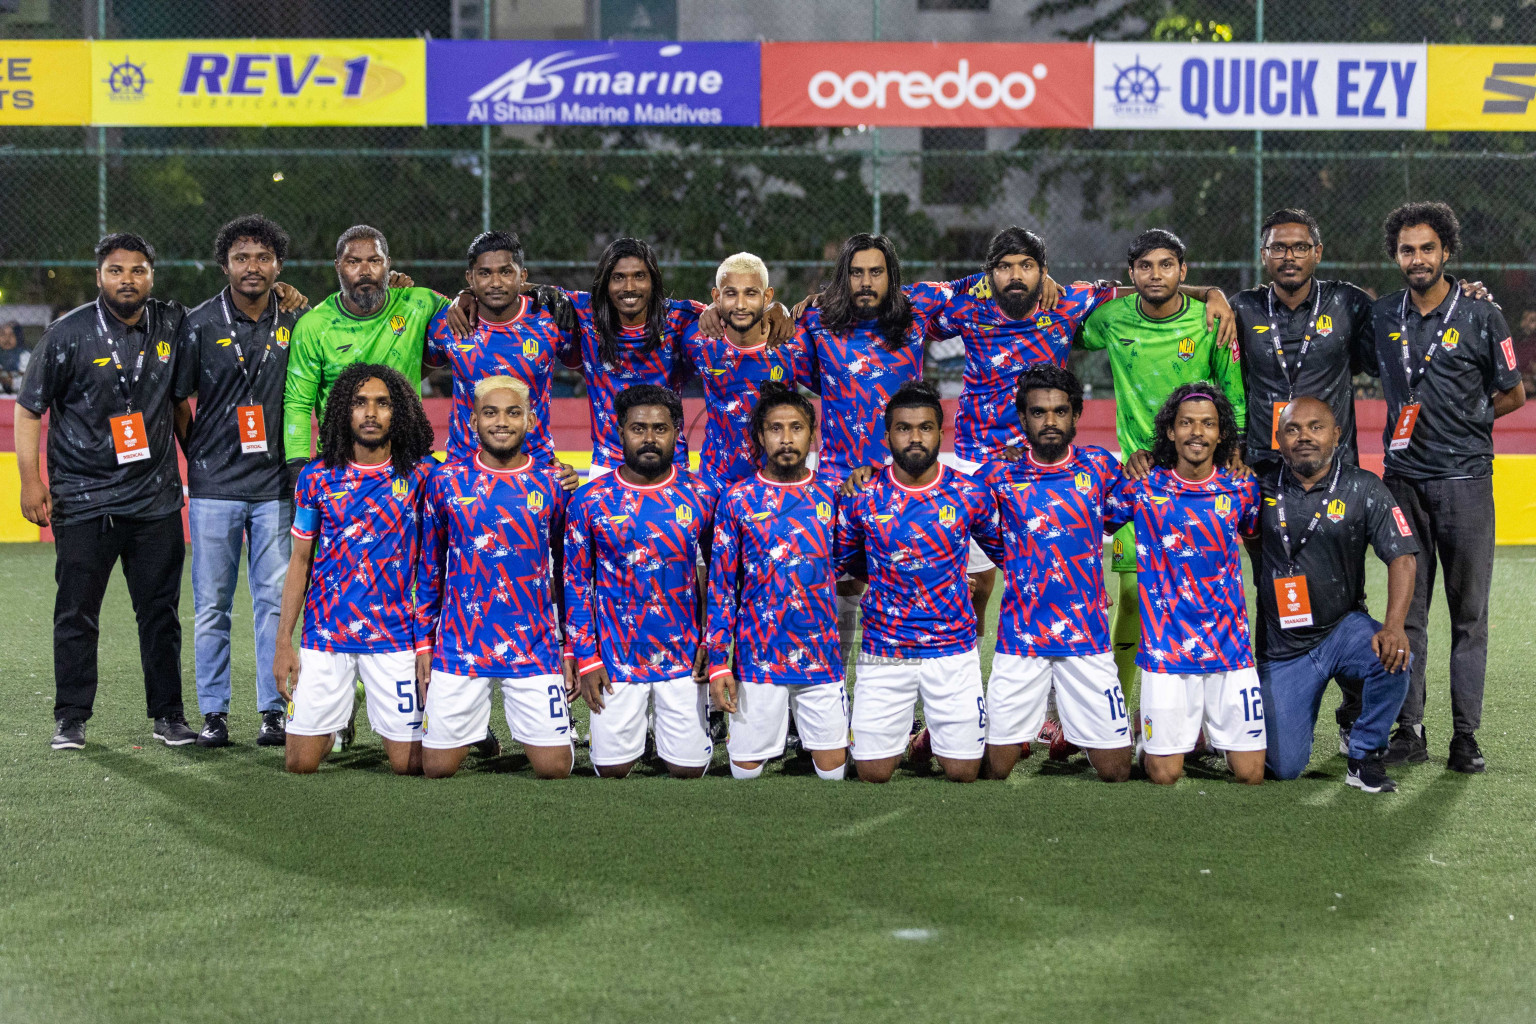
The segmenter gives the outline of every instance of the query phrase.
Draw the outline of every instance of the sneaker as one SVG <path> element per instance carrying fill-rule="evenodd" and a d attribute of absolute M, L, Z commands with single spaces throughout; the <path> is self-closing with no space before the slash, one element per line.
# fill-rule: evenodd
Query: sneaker
<path fill-rule="evenodd" d="M 480 757 L 489 758 L 500 756 L 502 747 L 498 738 L 492 729 L 488 727 L 487 732 L 484 738 L 470 745 L 472 750 Z"/>
<path fill-rule="evenodd" d="M 189 727 L 182 713 L 178 712 L 170 715 L 155 719 L 154 724 L 153 737 L 168 746 L 177 746 L 190 745 L 198 739 L 198 734 Z"/>
<path fill-rule="evenodd" d="M 1340 726 L 1339 731 L 1339 755 L 1349 757 L 1349 746 L 1352 729 Z"/>
<path fill-rule="evenodd" d="M 1486 762 L 1472 733 L 1458 733 L 1453 736 L 1449 749 L 1448 768 L 1454 771 L 1471 774 L 1486 772 Z"/>
<path fill-rule="evenodd" d="M 725 744 L 727 740 L 729 727 L 726 713 L 720 709 L 710 708 L 708 715 L 708 730 L 711 741 L 717 745 Z"/>
<path fill-rule="evenodd" d="M 1367 793 L 1395 792 L 1398 786 L 1385 772 L 1381 755 L 1379 751 L 1363 759 L 1352 758 L 1348 759 L 1348 772 L 1345 780 L 1347 785 Z"/>
<path fill-rule="evenodd" d="M 60 718 L 56 722 L 56 731 L 51 742 L 51 747 L 56 750 L 71 749 L 83 749 L 85 742 L 85 722 Z"/>
<path fill-rule="evenodd" d="M 230 744 L 227 720 L 227 713 L 207 713 L 205 717 L 205 723 L 201 731 L 197 735 L 195 742 L 199 747 L 222 747 Z"/>
<path fill-rule="evenodd" d="M 256 741 L 258 746 L 284 746 L 286 741 L 285 716 L 283 711 L 271 710 L 261 714 L 262 721 Z"/>
<path fill-rule="evenodd" d="M 1422 724 L 1415 726 L 1399 725 L 1392 735 L 1383 764 L 1390 765 L 1427 762 L 1428 758 L 1427 736 Z"/>
<path fill-rule="evenodd" d="M 1036 739 L 1049 745 L 1048 756 L 1051 761 L 1065 762 L 1074 754 L 1078 752 L 1080 748 L 1066 740 L 1063 729 L 1057 719 L 1047 718 Z"/>

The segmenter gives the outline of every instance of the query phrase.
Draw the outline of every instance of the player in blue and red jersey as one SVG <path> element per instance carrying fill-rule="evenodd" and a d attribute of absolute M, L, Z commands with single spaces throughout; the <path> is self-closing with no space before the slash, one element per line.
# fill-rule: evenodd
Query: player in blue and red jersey
<path fill-rule="evenodd" d="M 774 290 L 770 285 L 767 267 L 759 257 L 749 253 L 737 253 L 720 263 L 711 299 L 723 327 L 720 338 L 707 337 L 703 323 L 690 324 L 683 333 L 684 350 L 700 374 L 705 394 L 707 421 L 698 474 L 721 496 L 736 482 L 753 476 L 759 468 L 749 427 L 762 385 L 773 381 L 794 387 L 797 379 L 804 379 L 808 369 L 802 342 L 796 337 L 777 347 L 770 345 L 769 311 L 774 307 Z"/>
<path fill-rule="evenodd" d="M 709 591 L 710 684 L 713 703 L 730 714 L 727 746 L 734 778 L 758 778 L 764 762 L 784 753 L 790 710 L 794 712 L 802 749 L 809 751 L 819 776 L 832 781 L 844 778 L 848 737 L 848 706 L 836 618 L 835 516 L 839 500 L 837 486 L 805 466 L 816 432 L 815 409 L 794 387 L 768 381 L 752 416 L 750 435 L 762 468 L 751 478 L 735 483 L 716 509 Z"/>
<path fill-rule="evenodd" d="M 556 462 L 550 430 L 550 397 L 556 363 L 574 364 L 579 358 L 574 316 L 562 293 L 552 288 L 541 288 L 537 294 L 524 294 L 526 259 L 523 246 L 514 233 L 495 231 L 479 234 L 469 246 L 466 279 L 478 312 L 478 325 L 469 339 L 456 339 L 448 321 L 450 306 L 433 316 L 427 332 L 425 361 L 428 366 L 449 366 L 452 370 L 453 407 L 446 450 L 449 462 L 467 457 L 478 449 L 478 440 L 470 424 L 477 381 L 493 375 L 508 375 L 524 381 L 530 388 L 529 430 L 521 449 L 543 466 Z M 563 312 L 542 302 L 553 297 L 566 307 Z"/>
<path fill-rule="evenodd" d="M 944 413 L 936 390 L 929 384 L 911 381 L 898 389 L 886 408 L 887 438 L 893 461 L 861 491 L 843 500 L 838 512 L 837 549 L 842 569 L 870 583 L 861 605 L 864 627 L 852 713 L 852 751 L 861 780 L 887 782 L 908 745 L 916 699 L 921 695 L 932 747 L 948 777 L 958 782 L 976 779 L 984 748 L 986 717 L 974 616 L 965 569 L 972 534 L 996 543 L 996 505 L 983 483 L 938 463 Z"/>
<path fill-rule="evenodd" d="M 673 463 L 682 422 L 682 403 L 675 393 L 653 385 L 636 385 L 619 392 L 614 401 L 623 443 L 623 465 L 577 490 L 569 508 L 564 551 L 567 624 L 584 698 L 591 708 L 591 760 L 601 777 L 624 777 L 645 750 L 647 699 L 654 699 L 656 749 L 675 778 L 703 775 L 714 753 L 705 718 L 707 688 L 701 679 L 706 649 L 702 641 L 700 587 L 697 571 L 700 544 L 712 527 L 714 497 L 697 479 Z"/>
<path fill-rule="evenodd" d="M 537 777 L 562 779 L 571 773 L 573 752 L 568 703 L 571 675 L 563 670 L 558 616 L 566 496 L 558 471 L 521 451 L 533 404 L 525 381 L 507 376 L 491 376 L 476 384 L 471 424 L 480 450 L 438 468 L 427 485 L 422 563 L 415 596 L 433 633 L 434 654 L 423 723 L 423 772 L 430 777 L 450 777 L 488 730 L 491 687 L 500 687 L 511 736 L 522 744 Z"/>
<path fill-rule="evenodd" d="M 1130 777 L 1132 734 L 1110 647 L 1103 563 L 1104 507 L 1124 478 L 1113 455 L 1103 448 L 1073 444 L 1083 405 L 1083 387 L 1074 374 L 1052 362 L 1029 367 L 1019 379 L 1017 403 L 1029 448 L 1023 460 L 988 464 L 977 477 L 991 490 L 999 508 L 998 536 L 977 538 L 990 557 L 1003 567 L 1007 582 L 998 624 L 997 644 L 988 686 L 987 774 L 994 778 L 1006 778 L 1029 743 L 1041 732 L 1052 687 L 1066 741 L 1086 750 L 1101 779 L 1116 783 Z"/>
<path fill-rule="evenodd" d="M 288 701 L 286 767 L 290 772 L 313 773 L 332 746 L 332 735 L 347 727 L 354 705 L 354 681 L 362 677 L 371 727 L 382 737 L 392 768 L 397 774 L 421 773 L 421 704 L 418 691 L 428 672 L 427 628 L 412 598 L 419 556 L 423 494 L 432 469 L 433 432 L 414 389 L 400 372 L 382 365 L 356 364 L 343 370 L 331 389 L 320 433 L 320 458 L 303 468 L 295 491 L 294 542 L 283 593 L 273 670 L 279 690 Z M 290 640 L 302 608 L 304 624 L 299 653 Z"/>
<path fill-rule="evenodd" d="M 1210 746 L 1223 751 L 1240 782 L 1262 783 L 1266 742 L 1261 691 L 1251 646 L 1241 564 L 1242 536 L 1256 533 L 1259 517 L 1259 488 L 1253 476 L 1236 477 L 1227 467 L 1242 437 L 1231 404 L 1216 384 L 1195 381 L 1175 388 L 1155 416 L 1151 469 L 1143 479 L 1124 481 L 1112 494 L 1110 517 L 1116 530 L 1126 521 L 1135 523 L 1141 639 L 1136 661 L 1142 672 L 1140 702 L 1141 746 L 1149 779 L 1158 784 L 1173 784 L 1182 773 L 1184 755 L 1194 750 L 1202 727 Z"/>

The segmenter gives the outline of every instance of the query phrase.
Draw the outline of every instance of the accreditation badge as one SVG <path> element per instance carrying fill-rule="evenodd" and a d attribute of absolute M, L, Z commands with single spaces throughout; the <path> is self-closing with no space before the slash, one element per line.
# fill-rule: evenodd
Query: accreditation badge
<path fill-rule="evenodd" d="M 263 406 L 257 405 L 237 407 L 237 423 L 242 453 L 264 453 L 268 451 L 267 437 L 264 422 Z"/>
<path fill-rule="evenodd" d="M 1400 412 L 1389 443 L 1389 451 L 1400 451 L 1405 449 L 1409 446 L 1411 438 L 1420 410 L 1420 404 L 1416 402 L 1405 405 Z"/>
<path fill-rule="evenodd" d="M 1281 629 L 1289 629 L 1313 625 L 1313 618 L 1305 575 L 1297 575 L 1273 580 Z"/>
<path fill-rule="evenodd" d="M 121 465 L 150 458 L 150 453 L 144 419 L 142 412 L 135 411 L 127 414 L 111 417 L 110 423 L 117 464 Z"/>

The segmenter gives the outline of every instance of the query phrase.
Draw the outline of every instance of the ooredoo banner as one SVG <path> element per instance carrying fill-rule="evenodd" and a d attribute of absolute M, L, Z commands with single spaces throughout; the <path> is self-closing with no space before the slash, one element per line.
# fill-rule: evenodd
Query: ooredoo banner
<path fill-rule="evenodd" d="M 762 123 L 769 126 L 1070 127 L 1092 126 L 1093 46 L 1086 43 L 766 43 L 762 45 Z"/>
<path fill-rule="evenodd" d="M 1099 128 L 1142 129 L 1422 130 L 1426 125 L 1427 65 L 1425 45 L 1327 44 L 1099 44 L 1094 47 L 1093 126 Z"/>

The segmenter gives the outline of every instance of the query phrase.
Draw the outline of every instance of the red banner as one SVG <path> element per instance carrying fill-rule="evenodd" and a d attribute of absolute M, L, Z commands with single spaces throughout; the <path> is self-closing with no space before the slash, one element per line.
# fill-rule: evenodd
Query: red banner
<path fill-rule="evenodd" d="M 1093 49 L 1088 43 L 852 43 L 765 43 L 762 47 L 762 124 L 766 126 L 1071 127 L 1093 126 Z"/>

